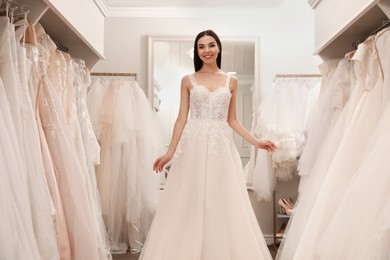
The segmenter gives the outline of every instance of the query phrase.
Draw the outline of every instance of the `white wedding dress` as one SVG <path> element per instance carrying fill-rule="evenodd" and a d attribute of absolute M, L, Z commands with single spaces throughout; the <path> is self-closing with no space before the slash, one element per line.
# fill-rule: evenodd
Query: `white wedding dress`
<path fill-rule="evenodd" d="M 253 211 L 248 195 L 245 183 L 245 179 L 239 155 L 233 141 L 233 132 L 227 122 L 227 116 L 231 95 L 229 87 L 229 76 L 225 85 L 211 92 L 203 86 L 196 83 L 193 75 L 189 75 L 192 86 L 190 93 L 190 117 L 185 127 L 169 172 L 161 200 L 140 259 L 145 260 L 193 260 L 238 259 L 253 260 L 272 259 Z"/>
<path fill-rule="evenodd" d="M 141 251 L 154 216 L 160 192 L 160 177 L 153 172 L 152 168 L 153 160 L 159 155 L 159 150 L 163 146 L 158 132 L 153 111 L 143 91 L 134 79 L 122 79 L 98 78 L 93 80 L 88 93 L 88 107 L 92 121 L 92 125 L 101 146 L 101 162 L 96 168 L 96 176 L 101 202 L 102 213 L 107 230 L 112 254 L 123 254 L 129 249 L 134 253 Z"/>
<path fill-rule="evenodd" d="M 372 77 L 374 86 L 379 89 L 380 93 L 377 98 L 374 106 L 372 103 L 368 112 L 370 117 L 377 118 L 378 113 L 374 115 L 372 108 L 380 109 L 381 106 L 386 106 L 377 124 L 372 124 L 370 135 L 365 135 L 364 141 L 366 148 L 359 152 L 361 156 L 357 161 L 358 168 L 347 172 L 341 181 L 342 186 L 337 193 L 342 195 L 336 205 L 330 205 L 326 208 L 332 216 L 326 224 L 326 230 L 322 233 L 314 251 L 316 256 L 321 256 L 317 259 L 389 259 L 390 233 L 389 217 L 390 209 L 390 194 L 388 189 L 390 164 L 389 155 L 389 147 L 390 135 L 388 129 L 390 118 L 389 89 L 389 58 L 390 27 L 376 34 L 375 41 L 375 47 L 371 48 L 370 56 L 373 56 L 372 60 L 379 65 L 379 76 Z M 366 125 L 371 123 L 365 120 Z M 356 152 L 352 155 L 356 158 Z M 360 132 L 361 128 L 355 129 Z M 330 190 L 333 192 L 338 190 Z"/>

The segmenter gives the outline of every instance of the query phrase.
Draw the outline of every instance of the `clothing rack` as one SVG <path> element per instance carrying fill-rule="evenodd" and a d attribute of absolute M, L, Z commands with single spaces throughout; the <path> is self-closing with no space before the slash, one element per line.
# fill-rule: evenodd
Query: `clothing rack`
<path fill-rule="evenodd" d="M 305 78 L 322 77 L 322 75 L 320 74 L 277 74 L 276 73 L 275 78 L 291 78 L 300 77 Z"/>
<path fill-rule="evenodd" d="M 383 20 L 381 27 L 380 25 L 376 30 L 375 30 L 369 34 L 363 37 L 359 40 L 352 43 L 354 50 L 357 50 L 359 44 L 363 43 L 366 39 L 372 35 L 374 35 L 381 31 L 382 30 L 390 26 L 390 19 L 387 19 Z"/>
<path fill-rule="evenodd" d="M 27 8 L 28 6 L 29 5 L 22 3 L 17 2 L 19 1 L 13 0 L 0 0 L 0 10 L 2 15 L 8 15 L 11 19 L 11 16 L 15 17 L 23 15 L 24 16 L 25 16 L 31 11 Z"/>
<path fill-rule="evenodd" d="M 63 44 L 52 38 L 51 39 L 56 45 L 58 50 L 63 51 L 61 52 L 69 53 L 69 48 L 63 45 Z"/>
<path fill-rule="evenodd" d="M 137 78 L 137 73 L 123 73 L 107 72 L 93 72 L 89 74 L 92 76 L 108 76 L 117 77 L 115 76 L 120 77 L 134 77 L 135 81 Z"/>

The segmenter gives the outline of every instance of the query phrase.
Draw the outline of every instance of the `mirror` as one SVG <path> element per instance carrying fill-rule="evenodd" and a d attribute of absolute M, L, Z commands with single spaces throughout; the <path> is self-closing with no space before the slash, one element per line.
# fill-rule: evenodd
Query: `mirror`
<path fill-rule="evenodd" d="M 153 107 L 156 111 L 164 143 L 168 147 L 171 137 L 175 121 L 179 110 L 180 98 L 180 85 L 183 75 L 194 73 L 193 56 L 193 46 L 195 37 L 166 37 L 148 36 L 148 97 Z M 221 37 L 222 47 L 222 62 L 221 69 L 226 72 L 238 77 L 237 108 L 237 116 L 241 123 L 250 131 L 253 119 L 253 112 L 257 106 L 258 86 L 258 40 L 255 38 L 225 38 Z M 244 166 L 249 159 L 250 155 L 250 145 L 235 133 L 234 140 L 237 148 Z"/>

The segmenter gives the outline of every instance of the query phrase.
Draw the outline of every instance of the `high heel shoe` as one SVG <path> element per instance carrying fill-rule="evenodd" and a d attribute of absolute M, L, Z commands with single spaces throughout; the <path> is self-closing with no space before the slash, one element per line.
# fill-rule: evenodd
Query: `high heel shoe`
<path fill-rule="evenodd" d="M 296 207 L 295 206 L 295 201 L 290 197 L 288 198 L 287 199 L 287 200 L 292 208 Z"/>
<path fill-rule="evenodd" d="M 282 223 L 282 224 L 279 229 L 276 235 L 277 238 L 282 238 L 284 235 L 286 227 L 287 226 L 286 223 Z"/>
<path fill-rule="evenodd" d="M 287 199 L 283 198 L 280 198 L 278 201 L 279 206 L 280 204 L 280 209 L 283 214 L 287 214 L 287 215 L 291 216 L 291 215 L 293 212 L 293 206 L 289 203 Z"/>

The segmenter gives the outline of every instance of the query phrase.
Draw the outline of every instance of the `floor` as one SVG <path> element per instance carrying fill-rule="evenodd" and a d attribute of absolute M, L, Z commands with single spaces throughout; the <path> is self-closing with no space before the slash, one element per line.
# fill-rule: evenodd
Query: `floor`
<path fill-rule="evenodd" d="M 139 256 L 139 254 L 132 254 L 129 252 L 125 253 L 127 254 L 113 255 L 113 260 L 138 260 Z M 268 246 L 269 249 L 274 260 L 277 252 L 277 248 L 271 245 L 272 246 Z"/>

